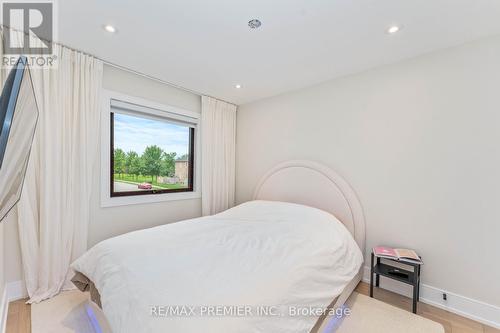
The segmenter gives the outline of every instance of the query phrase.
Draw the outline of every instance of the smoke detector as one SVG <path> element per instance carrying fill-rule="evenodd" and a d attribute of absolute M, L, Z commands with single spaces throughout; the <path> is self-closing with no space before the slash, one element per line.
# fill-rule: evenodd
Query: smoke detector
<path fill-rule="evenodd" d="M 253 19 L 248 22 L 248 26 L 252 29 L 256 29 L 259 28 L 262 24 L 263 23 L 259 20 L 257 19 Z"/>

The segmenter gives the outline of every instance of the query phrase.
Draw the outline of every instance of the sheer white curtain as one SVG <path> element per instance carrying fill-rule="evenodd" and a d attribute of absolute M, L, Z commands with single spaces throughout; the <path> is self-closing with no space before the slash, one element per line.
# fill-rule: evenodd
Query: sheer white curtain
<path fill-rule="evenodd" d="M 88 229 L 92 178 L 96 173 L 96 168 L 100 122 L 99 99 L 101 88 L 103 66 L 101 61 L 88 55 L 54 44 L 54 52 L 57 57 L 57 68 L 49 69 L 32 69 L 31 73 L 39 110 L 39 118 L 21 199 L 18 205 L 18 219 L 21 250 L 26 285 L 31 302 L 37 302 L 55 295 L 64 289 L 73 289 L 69 264 L 86 250 Z"/>
<path fill-rule="evenodd" d="M 235 155 L 236 133 L 236 106 L 207 96 L 202 96 L 202 138 L 201 142 L 202 146 L 202 215 L 212 215 L 227 209 L 234 205 L 235 190 Z"/>

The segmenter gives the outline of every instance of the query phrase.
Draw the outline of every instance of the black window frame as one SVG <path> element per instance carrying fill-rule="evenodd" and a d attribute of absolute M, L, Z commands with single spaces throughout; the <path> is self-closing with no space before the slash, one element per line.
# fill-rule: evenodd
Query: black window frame
<path fill-rule="evenodd" d="M 110 197 L 122 197 L 144 195 L 149 195 L 184 192 L 194 192 L 194 174 L 195 134 L 195 128 L 190 126 L 189 139 L 189 150 L 188 154 L 189 158 L 188 163 L 188 185 L 186 188 L 168 189 L 164 189 L 158 190 L 158 189 L 135 191 L 129 191 L 115 192 L 114 189 L 114 116 L 115 112 L 111 111 L 110 114 L 110 189 Z"/>

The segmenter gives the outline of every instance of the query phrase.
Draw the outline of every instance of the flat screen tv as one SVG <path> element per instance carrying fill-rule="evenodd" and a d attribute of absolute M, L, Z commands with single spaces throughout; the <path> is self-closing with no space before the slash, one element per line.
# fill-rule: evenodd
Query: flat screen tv
<path fill-rule="evenodd" d="M 32 144 L 38 117 L 38 111 L 30 72 L 25 57 L 20 57 L 16 64 L 11 70 L 4 84 L 0 100 L 0 222 L 5 218 L 8 213 L 16 204 L 20 199 Z"/>

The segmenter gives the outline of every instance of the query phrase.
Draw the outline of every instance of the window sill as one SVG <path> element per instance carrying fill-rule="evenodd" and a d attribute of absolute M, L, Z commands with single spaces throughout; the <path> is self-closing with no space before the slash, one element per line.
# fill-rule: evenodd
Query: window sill
<path fill-rule="evenodd" d="M 101 207 L 111 207 L 128 205 L 143 204 L 163 202 L 183 200 L 200 199 L 201 197 L 201 193 L 194 191 L 196 192 L 190 192 L 168 193 L 161 194 L 141 195 L 136 196 L 114 197 L 106 196 L 101 199 Z"/>

